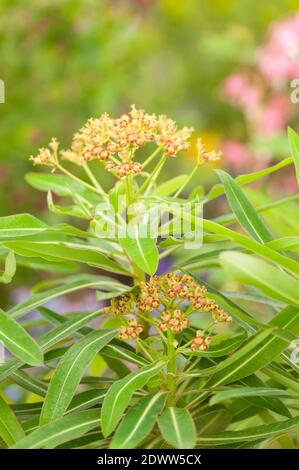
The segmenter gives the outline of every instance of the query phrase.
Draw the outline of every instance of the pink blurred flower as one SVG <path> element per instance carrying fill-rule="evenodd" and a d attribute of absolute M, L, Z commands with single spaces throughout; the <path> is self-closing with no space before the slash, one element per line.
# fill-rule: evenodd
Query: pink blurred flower
<path fill-rule="evenodd" d="M 289 120 L 292 109 L 289 101 L 288 97 L 280 94 L 281 95 L 273 95 L 265 104 L 260 114 L 257 124 L 257 133 L 261 136 L 268 136 L 273 134 L 278 133 L 284 130 Z"/>
<path fill-rule="evenodd" d="M 260 48 L 257 55 L 257 64 L 260 71 L 265 78 L 271 82 L 278 82 L 290 80 L 290 79 L 299 77 L 299 11 L 297 14 L 282 21 L 277 22 L 273 24 L 269 31 L 268 40 L 265 45 Z"/>
<path fill-rule="evenodd" d="M 249 163 L 251 159 L 251 155 L 248 149 L 245 144 L 239 141 L 235 140 L 226 140 L 222 143 L 221 150 L 224 157 L 231 166 L 236 168 L 240 168 L 244 167 L 248 163 Z"/>
<path fill-rule="evenodd" d="M 254 108 L 259 104 L 261 96 L 260 91 L 256 86 L 252 84 L 247 76 L 243 74 L 239 73 L 234 73 L 226 78 L 222 85 L 222 94 L 228 101 L 242 109 L 245 112 Z"/>

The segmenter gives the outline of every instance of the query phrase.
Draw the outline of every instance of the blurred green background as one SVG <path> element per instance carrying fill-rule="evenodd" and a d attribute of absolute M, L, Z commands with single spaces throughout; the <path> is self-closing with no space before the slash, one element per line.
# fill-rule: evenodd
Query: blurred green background
<path fill-rule="evenodd" d="M 222 136 L 246 139 L 247 130 L 242 113 L 222 99 L 219 88 L 224 79 L 237 67 L 252 64 L 257 46 L 264 40 L 270 23 L 293 13 L 299 7 L 296 0 L 182 0 L 87 0 L 83 1 L 59 0 L 1 0 L 0 17 L 1 78 L 6 85 L 6 102 L 0 105 L 0 138 L 0 216 L 22 211 L 38 213 L 45 209 L 45 196 L 30 188 L 24 180 L 24 173 L 31 167 L 27 157 L 41 146 L 46 146 L 51 136 L 57 136 L 63 147 L 68 146 L 72 135 L 88 118 L 106 111 L 114 115 L 127 110 L 132 102 L 150 112 L 165 113 L 177 120 L 180 124 L 191 125 L 204 135 L 206 142 L 217 145 Z M 181 160 L 181 165 L 188 165 L 185 160 Z"/>

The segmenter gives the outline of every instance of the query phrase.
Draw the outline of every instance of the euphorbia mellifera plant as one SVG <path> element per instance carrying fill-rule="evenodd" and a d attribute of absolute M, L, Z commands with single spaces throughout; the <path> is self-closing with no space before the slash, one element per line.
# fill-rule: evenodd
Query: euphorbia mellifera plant
<path fill-rule="evenodd" d="M 1 256 L 7 258 L 1 282 L 11 282 L 17 265 L 65 275 L 39 284 L 29 298 L 0 314 L 0 338 L 13 356 L 0 365 L 0 379 L 4 385 L 0 402 L 0 415 L 5 426 L 0 425 L 1 447 L 26 448 L 96 448 L 219 447 L 268 446 L 274 438 L 277 446 L 283 444 L 278 435 L 285 432 L 284 444 L 295 446 L 295 431 L 299 424 L 297 399 L 298 389 L 298 365 L 290 347 L 299 331 L 299 265 L 295 254 L 299 244 L 295 233 L 287 237 L 277 231 L 276 217 L 288 218 L 288 211 L 264 222 L 260 213 L 292 204 L 298 195 L 255 207 L 252 202 L 262 194 L 257 190 L 253 195 L 241 187 L 294 162 L 290 157 L 272 167 L 234 179 L 222 170 L 216 170 L 221 182 L 206 192 L 199 185 L 201 165 L 218 160 L 220 156 L 216 151 L 208 152 L 200 138 L 196 144 L 195 166 L 190 173 L 163 180 L 163 166 L 173 164 L 179 153 L 188 150 L 193 130 L 186 127 L 179 129 L 170 118 L 147 113 L 132 106 L 130 113 L 115 119 L 106 114 L 89 120 L 74 137 L 70 149 L 61 151 L 55 138 L 32 159 L 34 165 L 49 165 L 51 173 L 29 173 L 25 178 L 36 189 L 46 191 L 49 211 L 68 217 L 67 222 L 52 226 L 26 213 L 0 218 Z M 47 301 L 84 289 L 96 289 L 93 311 L 62 314 L 48 308 Z M 202 207 L 225 194 L 232 212 L 211 220 L 203 218 Z M 25 390 L 23 402 L 11 406 L 6 393 L 6 383 Z M 291 131 L 290 139 L 296 165 L 299 146 L 297 135 Z M 27 330 L 36 324 L 49 328 L 35 339 Z M 23 317 L 36 308 L 41 318 L 25 321 Z M 72 201 L 65 205 L 58 205 L 52 194 Z M 235 279 L 232 291 L 226 291 L 227 279 Z M 107 189 L 107 173 L 115 177 L 114 183 Z M 171 269 L 163 272 L 163 259 L 168 259 Z M 82 218 L 78 227 L 69 223 Z"/>

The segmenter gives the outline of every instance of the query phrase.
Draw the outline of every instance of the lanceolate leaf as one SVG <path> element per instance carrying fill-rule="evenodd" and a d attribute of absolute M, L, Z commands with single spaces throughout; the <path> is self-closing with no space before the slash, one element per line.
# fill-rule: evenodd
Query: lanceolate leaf
<path fill-rule="evenodd" d="M 43 362 L 43 355 L 41 349 L 33 338 L 27 333 L 23 327 L 7 314 L 0 310 L 0 340 L 2 340 L 6 348 L 14 355 L 26 363 L 33 365 L 41 365 Z"/>
<path fill-rule="evenodd" d="M 110 448 L 115 449 L 124 449 L 133 448 L 143 441 L 148 434 L 152 431 L 156 420 L 164 405 L 166 393 L 160 393 L 150 394 L 145 397 L 140 399 L 130 410 L 124 418 L 116 432 L 113 438 Z"/>
<path fill-rule="evenodd" d="M 64 321 L 63 324 L 45 333 L 38 339 L 38 343 L 40 347 L 44 352 L 50 347 L 62 340 L 70 336 L 75 332 L 81 328 L 86 324 L 100 315 L 102 311 L 100 310 L 83 316 L 75 320 L 69 320 L 63 316 Z M 14 358 L 0 365 L 0 382 L 6 378 L 16 370 L 22 366 L 24 362 Z"/>
<path fill-rule="evenodd" d="M 271 297 L 275 298 L 279 300 L 299 307 L 299 281 L 262 260 L 256 258 L 250 255 L 230 251 L 232 252 L 221 253 L 220 259 L 225 270 L 236 279 L 246 284 L 252 285 Z"/>
<path fill-rule="evenodd" d="M 99 410 L 89 410 L 71 414 L 70 414 L 38 428 L 22 439 L 17 442 L 12 448 L 19 449 L 54 448 L 63 443 L 83 435 L 90 430 L 99 426 L 100 422 L 100 417 Z"/>
<path fill-rule="evenodd" d="M 266 330 L 258 333 L 244 346 L 227 359 L 219 363 L 211 379 L 207 382 L 206 387 L 213 387 L 229 383 L 243 378 L 266 366 L 287 347 L 289 343 L 286 339 L 278 338 L 275 334 L 271 334 L 271 330 Z M 275 316 L 269 323 L 269 327 L 278 328 L 297 335 L 299 331 L 299 310 L 291 307 L 288 307 Z"/>
<path fill-rule="evenodd" d="M 19 214 L 0 218 L 0 242 L 2 238 L 3 239 L 15 237 L 19 237 L 27 235 L 33 235 L 45 231 L 48 227 L 47 225 L 38 219 L 28 214 Z"/>
<path fill-rule="evenodd" d="M 63 284 L 49 290 L 40 292 L 39 294 L 33 295 L 29 298 L 23 302 L 10 309 L 7 313 L 15 318 L 20 317 L 28 312 L 35 309 L 37 307 L 46 303 L 53 299 L 62 295 L 65 295 L 78 290 L 90 288 L 101 288 L 103 282 L 107 282 L 109 278 L 101 276 L 85 275 L 81 275 L 77 276 L 73 276 L 69 278 L 62 280 Z"/>
<path fill-rule="evenodd" d="M 154 191 L 152 195 L 162 197 L 169 196 L 174 193 L 181 188 L 181 187 L 185 182 L 188 177 L 188 175 L 181 175 L 174 177 L 158 186 L 156 190 Z"/>
<path fill-rule="evenodd" d="M 180 215 L 184 219 L 192 223 L 202 223 L 204 230 L 214 233 L 234 242 L 243 247 L 277 264 L 296 276 L 299 277 L 299 263 L 295 260 L 281 254 L 265 245 L 258 242 L 228 228 L 216 223 L 211 220 L 202 219 L 194 216 L 186 211 L 181 211 L 172 206 L 169 210 L 171 213 Z"/>
<path fill-rule="evenodd" d="M 217 173 L 220 177 L 224 185 L 224 188 L 230 205 L 238 221 L 253 238 L 259 242 L 263 243 L 271 240 L 271 236 L 268 230 L 262 220 L 241 188 L 229 174 L 219 169 Z"/>
<path fill-rule="evenodd" d="M 181 449 L 187 449 L 194 448 L 196 441 L 196 431 L 194 423 L 190 414 L 186 408 L 180 408 L 170 407 L 165 409 L 165 410 L 159 418 L 158 421 L 160 430 L 164 439 L 171 445 L 176 448 Z"/>
<path fill-rule="evenodd" d="M 236 178 L 237 185 L 244 185 L 258 180 L 263 177 L 275 172 L 287 166 L 292 164 L 293 161 L 292 158 L 287 158 L 271 166 L 258 171 L 247 174 L 241 175 Z M 211 189 L 208 195 L 208 200 L 212 200 L 225 193 L 224 188 L 222 184 L 217 184 Z"/>
<path fill-rule="evenodd" d="M 229 431 L 217 434 L 210 436 L 200 437 L 197 442 L 200 446 L 211 445 L 222 445 L 231 443 L 235 443 L 244 441 L 248 441 L 269 438 L 277 434 L 281 434 L 288 431 L 294 430 L 299 427 L 299 415 L 297 417 L 280 422 L 253 427 L 245 430 L 239 431 Z"/>
<path fill-rule="evenodd" d="M 73 396 L 86 368 L 97 352 L 101 350 L 117 334 L 117 330 L 101 330 L 99 331 L 94 331 L 73 345 L 66 353 L 61 360 L 49 385 L 48 392 L 45 400 L 40 419 L 40 424 L 45 424 L 62 416 L 66 410 Z"/>
<path fill-rule="evenodd" d="M 297 133 L 289 127 L 288 132 L 289 146 L 294 163 L 296 171 L 297 178 L 298 184 L 299 186 L 299 137 Z"/>
<path fill-rule="evenodd" d="M 158 265 L 158 249 L 156 245 L 156 238 L 149 234 L 143 234 L 139 226 L 137 225 L 130 225 L 127 233 L 122 232 L 119 241 L 121 245 L 128 255 L 138 267 L 148 274 L 152 275 L 156 272 Z"/>
<path fill-rule="evenodd" d="M 123 413 L 128 405 L 134 392 L 138 389 L 143 387 L 149 380 L 160 372 L 164 366 L 164 362 L 158 362 L 148 366 L 144 367 L 130 374 L 112 385 L 109 389 L 103 403 L 101 416 L 102 422 L 102 431 L 104 436 L 106 437 L 111 434 L 116 427 L 121 418 Z"/>
<path fill-rule="evenodd" d="M 278 397 L 280 396 L 285 397 L 289 397 L 292 395 L 288 391 L 279 389 L 272 388 L 252 387 L 235 387 L 217 393 L 212 397 L 210 401 L 210 405 L 214 405 L 226 400 L 243 397 L 257 397 L 260 395 L 268 397 Z"/>
<path fill-rule="evenodd" d="M 84 248 L 73 248 L 62 244 L 48 243 L 38 243 L 23 241 L 10 241 L 4 242 L 4 246 L 14 251 L 21 256 L 30 257 L 40 257 L 49 261 L 62 260 L 75 261 L 88 264 L 88 265 L 105 269 L 112 272 L 123 274 L 127 274 L 127 272 L 119 265 L 102 254 L 91 249 L 88 249 L 88 245 Z"/>
<path fill-rule="evenodd" d="M 100 202 L 101 198 L 98 194 L 95 194 L 92 190 L 88 188 L 84 185 L 77 181 L 75 181 L 66 175 L 52 174 L 30 172 L 26 174 L 25 178 L 30 185 L 39 191 L 43 191 L 48 192 L 49 190 L 60 196 L 75 196 L 79 194 L 81 197 L 92 203 L 97 204 Z"/>
<path fill-rule="evenodd" d="M 9 447 L 25 436 L 25 434 L 20 424 L 16 418 L 12 410 L 0 396 L 0 436 Z"/>

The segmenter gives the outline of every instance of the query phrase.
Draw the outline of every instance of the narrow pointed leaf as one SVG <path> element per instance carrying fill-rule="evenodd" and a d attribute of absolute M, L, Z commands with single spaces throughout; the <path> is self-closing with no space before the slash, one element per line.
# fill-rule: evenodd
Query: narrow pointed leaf
<path fill-rule="evenodd" d="M 297 280 L 268 263 L 253 256 L 237 252 L 230 252 L 220 254 L 220 260 L 226 272 L 239 281 L 253 286 L 259 289 L 264 293 L 269 296 L 284 302 L 299 307 L 299 280 Z"/>
<path fill-rule="evenodd" d="M 26 363 L 33 365 L 41 365 L 43 362 L 43 354 L 37 342 L 27 333 L 23 327 L 7 314 L 0 310 L 0 340 L 2 340 L 6 348 L 14 355 Z"/>
<path fill-rule="evenodd" d="M 62 295 L 65 295 L 70 293 L 76 291 L 89 288 L 101 288 L 104 282 L 109 283 L 109 278 L 104 276 L 82 275 L 77 276 L 73 276 L 69 278 L 62 279 L 63 284 L 48 290 L 40 292 L 40 293 L 33 295 L 23 302 L 20 303 L 8 311 L 7 313 L 15 318 L 20 317 L 33 310 L 37 307 L 44 304 L 49 301 Z"/>
<path fill-rule="evenodd" d="M 82 436 L 90 430 L 99 426 L 100 422 L 100 417 L 99 410 L 88 410 L 65 416 L 52 422 L 38 428 L 16 443 L 12 448 L 19 449 L 29 449 L 50 448 L 54 448 L 63 443 L 75 438 Z"/>
<path fill-rule="evenodd" d="M 25 436 L 25 434 L 20 423 L 19 423 L 10 407 L 6 403 L 3 398 L 2 399 L 0 395 L 0 436 L 9 447 Z"/>
<path fill-rule="evenodd" d="M 218 170 L 217 172 L 224 185 L 224 187 L 228 201 L 240 225 L 257 241 L 263 243 L 271 240 L 271 235 L 257 212 L 241 188 L 231 176 L 222 170 Z"/>
<path fill-rule="evenodd" d="M 33 235 L 45 231 L 48 227 L 45 223 L 34 217 L 28 214 L 19 214 L 0 218 L 0 240 L 8 238 L 19 237 L 27 235 Z"/>
<path fill-rule="evenodd" d="M 213 375 L 207 383 L 205 387 L 213 387 L 233 382 L 241 379 L 254 373 L 267 365 L 285 349 L 291 341 L 277 337 L 270 328 L 269 331 L 265 330 L 256 334 L 248 343 L 222 362 L 218 364 Z M 276 316 L 268 323 L 269 327 L 276 327 L 296 335 L 299 333 L 299 309 L 288 307 L 275 315 Z"/>
<path fill-rule="evenodd" d="M 141 230 L 138 225 L 131 225 L 127 233 L 123 233 L 119 240 L 121 245 L 128 255 L 134 262 L 138 267 L 148 274 L 152 275 L 156 272 L 158 265 L 158 249 L 156 245 L 156 238 L 151 236 L 150 234 L 145 235 L 141 233 Z"/>
<path fill-rule="evenodd" d="M 294 163 L 296 171 L 297 178 L 298 184 L 299 186 L 299 137 L 297 133 L 292 129 L 288 127 L 288 133 L 289 145 L 291 153 Z"/>
<path fill-rule="evenodd" d="M 158 422 L 161 433 L 164 439 L 171 445 L 175 448 L 182 449 L 189 449 L 194 448 L 196 441 L 196 431 L 194 423 L 190 413 L 186 408 L 180 408 L 170 407 L 165 409 L 161 416 L 159 417 Z"/>
<path fill-rule="evenodd" d="M 260 395 L 269 397 L 289 397 L 292 395 L 288 391 L 279 389 L 272 388 L 252 387 L 253 388 L 247 387 L 236 387 L 216 393 L 210 400 L 210 405 L 214 405 L 226 400 L 243 397 L 257 397 Z"/>
<path fill-rule="evenodd" d="M 103 254 L 88 248 L 87 244 L 85 248 L 74 248 L 62 244 L 48 243 L 39 243 L 23 241 L 8 241 L 3 243 L 7 248 L 11 249 L 21 256 L 28 257 L 40 257 L 49 261 L 62 260 L 75 261 L 95 267 L 101 268 L 121 274 L 127 274 L 126 270 Z"/>
<path fill-rule="evenodd" d="M 252 441 L 260 439 L 264 439 L 269 438 L 278 434 L 282 434 L 289 431 L 296 430 L 299 426 L 299 415 L 297 417 L 283 421 L 254 427 L 239 431 L 229 431 L 217 434 L 210 436 L 200 437 L 197 442 L 200 446 L 211 445 L 221 445 L 231 443 L 235 443 L 245 441 Z"/>
<path fill-rule="evenodd" d="M 103 403 L 101 416 L 102 424 L 102 431 L 104 436 L 106 437 L 111 434 L 116 427 L 129 403 L 134 392 L 138 389 L 143 387 L 149 380 L 160 372 L 164 366 L 164 363 L 158 362 L 140 369 L 132 373 L 120 380 L 114 383 L 109 389 Z"/>
<path fill-rule="evenodd" d="M 115 449 L 124 449 L 133 448 L 140 444 L 152 430 L 156 420 L 163 407 L 165 401 L 166 393 L 151 394 L 140 399 L 130 410 L 126 415 L 117 430 L 113 438 L 110 448 Z"/>
<path fill-rule="evenodd" d="M 62 416 L 65 412 L 70 403 L 73 396 L 86 368 L 92 360 L 96 353 L 102 349 L 117 334 L 117 330 L 101 330 L 99 331 L 94 331 L 77 342 L 68 350 L 61 360 L 49 385 L 48 392 L 45 400 L 40 419 L 40 424 L 45 424 Z"/>

